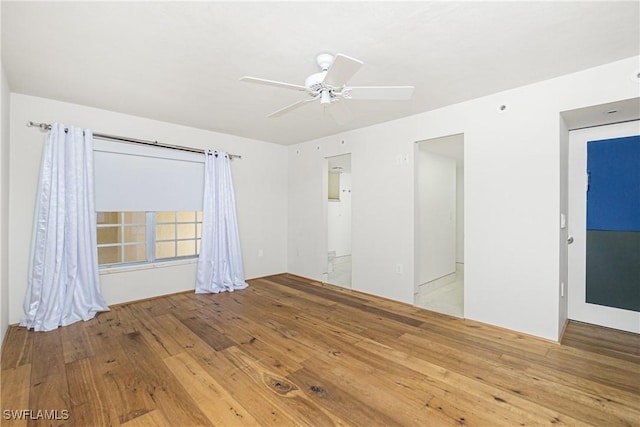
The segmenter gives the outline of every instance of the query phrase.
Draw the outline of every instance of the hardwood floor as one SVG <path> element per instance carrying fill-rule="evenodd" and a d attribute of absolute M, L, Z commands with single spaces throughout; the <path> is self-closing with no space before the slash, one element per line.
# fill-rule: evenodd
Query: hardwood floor
<path fill-rule="evenodd" d="M 38 333 L 11 326 L 2 353 L 2 425 L 148 426 L 333 425 L 375 426 L 504 425 L 557 425 L 640 426 L 640 336 L 572 322 L 565 333 L 565 346 L 494 327 L 422 310 L 415 307 L 320 284 L 286 274 L 250 281 L 249 289 L 216 295 L 179 294 L 118 306 L 88 322 L 82 322 L 47 333 Z M 27 410 L 21 420 L 11 420 L 11 411 Z"/>

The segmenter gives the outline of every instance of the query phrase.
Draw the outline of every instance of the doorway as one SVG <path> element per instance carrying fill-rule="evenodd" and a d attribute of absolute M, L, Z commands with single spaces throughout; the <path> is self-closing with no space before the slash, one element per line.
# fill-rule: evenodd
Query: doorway
<path fill-rule="evenodd" d="M 351 289 L 352 279 L 351 227 L 352 196 L 351 163 L 351 153 L 327 158 L 327 180 L 328 196 L 326 201 L 327 207 L 327 233 L 328 239 L 327 246 L 328 250 L 327 259 L 327 283 Z"/>
<path fill-rule="evenodd" d="M 464 318 L 464 134 L 458 134 L 418 142 L 416 146 L 415 167 L 415 201 L 416 211 L 415 260 L 414 305 L 425 309 Z"/>

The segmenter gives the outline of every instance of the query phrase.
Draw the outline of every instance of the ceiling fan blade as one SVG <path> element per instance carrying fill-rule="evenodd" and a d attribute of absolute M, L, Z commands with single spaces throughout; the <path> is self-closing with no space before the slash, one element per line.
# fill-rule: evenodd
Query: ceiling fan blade
<path fill-rule="evenodd" d="M 345 87 L 342 91 L 342 96 L 347 99 L 364 100 L 407 100 L 411 98 L 414 90 L 414 86 L 387 86 L 383 87 Z"/>
<path fill-rule="evenodd" d="M 277 87 L 305 92 L 311 92 L 305 86 L 276 81 L 246 76 L 240 78 L 240 81 L 258 84 Z"/>
<path fill-rule="evenodd" d="M 325 112 L 327 109 L 334 120 L 338 125 L 342 125 L 347 123 L 353 120 L 354 116 L 352 112 L 346 104 L 345 102 L 335 101 L 329 105 L 325 107 Z"/>
<path fill-rule="evenodd" d="M 328 70 L 323 82 L 327 85 L 338 88 L 344 86 L 349 79 L 357 72 L 364 63 L 361 61 L 342 54 L 337 54 L 334 59 L 333 63 Z"/>
<path fill-rule="evenodd" d="M 304 99 L 296 102 L 276 111 L 266 116 L 266 117 L 271 118 L 278 117 L 283 115 L 302 106 L 306 103 L 314 101 L 319 97 L 314 97 L 312 98 Z"/>

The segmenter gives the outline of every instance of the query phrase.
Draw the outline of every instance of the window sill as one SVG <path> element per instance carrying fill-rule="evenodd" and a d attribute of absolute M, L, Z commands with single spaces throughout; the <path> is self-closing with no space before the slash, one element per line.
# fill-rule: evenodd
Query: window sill
<path fill-rule="evenodd" d="M 142 270 L 170 267 L 182 265 L 193 264 L 198 263 L 198 256 L 193 258 L 167 261 L 158 261 L 150 263 L 137 264 L 133 265 L 126 265 L 103 267 L 99 268 L 99 274 L 104 275 L 127 272 Z"/>

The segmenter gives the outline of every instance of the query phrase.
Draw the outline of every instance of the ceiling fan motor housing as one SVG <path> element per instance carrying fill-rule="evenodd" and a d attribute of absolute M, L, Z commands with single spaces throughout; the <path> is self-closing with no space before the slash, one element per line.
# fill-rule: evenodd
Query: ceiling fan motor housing
<path fill-rule="evenodd" d="M 335 89 L 324 84 L 324 81 L 328 71 L 334 61 L 334 57 L 332 54 L 322 53 L 317 56 L 316 59 L 317 64 L 322 71 L 318 73 L 315 73 L 306 78 L 305 85 L 310 91 L 320 95 L 320 103 L 326 105 L 332 102 L 333 93 L 331 92 Z"/>
<path fill-rule="evenodd" d="M 305 82 L 305 86 L 312 91 L 321 94 L 321 103 L 329 103 L 330 90 L 334 89 L 323 85 L 327 72 L 334 62 L 334 55 L 327 53 L 322 53 L 316 56 L 316 62 L 322 71 L 318 73 L 315 73 L 306 78 Z"/>
<path fill-rule="evenodd" d="M 323 82 L 327 71 L 323 71 L 318 73 L 315 73 L 306 78 L 305 83 L 305 87 L 314 92 L 316 92 L 323 88 Z"/>

